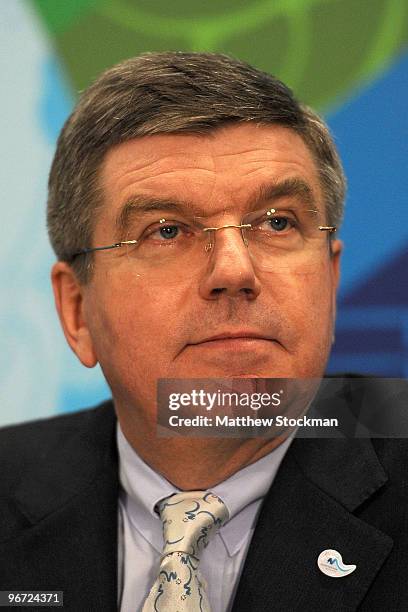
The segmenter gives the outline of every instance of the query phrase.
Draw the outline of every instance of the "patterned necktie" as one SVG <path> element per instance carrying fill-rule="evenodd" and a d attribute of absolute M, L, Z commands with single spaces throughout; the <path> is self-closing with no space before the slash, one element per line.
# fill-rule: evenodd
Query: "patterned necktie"
<path fill-rule="evenodd" d="M 220 498 L 208 491 L 191 491 L 179 493 L 165 499 L 159 503 L 160 516 L 163 523 L 163 533 L 164 545 L 160 565 L 159 574 L 143 606 L 143 612 L 211 612 L 206 591 L 205 581 L 199 574 L 198 568 L 201 551 L 208 545 L 209 541 L 228 518 L 228 510 Z"/>

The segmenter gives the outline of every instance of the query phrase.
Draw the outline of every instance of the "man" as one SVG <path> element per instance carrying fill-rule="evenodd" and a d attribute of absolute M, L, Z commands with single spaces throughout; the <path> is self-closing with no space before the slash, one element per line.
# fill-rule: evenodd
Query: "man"
<path fill-rule="evenodd" d="M 100 363 L 114 400 L 94 409 L 6 429 L 1 433 L 2 490 L 0 586 L 4 590 L 62 590 L 67 610 L 234 610 L 406 610 L 408 590 L 401 578 L 406 554 L 401 531 L 406 512 L 403 492 L 405 447 L 366 440 L 302 440 L 282 435 L 274 438 L 160 437 L 157 433 L 156 391 L 158 379 L 235 378 L 317 379 L 323 376 L 333 337 L 341 244 L 333 232 L 343 218 L 344 178 L 336 151 L 325 124 L 276 79 L 228 57 L 208 54 L 163 53 L 142 55 L 107 70 L 84 94 L 62 130 L 50 175 L 48 213 L 49 236 L 58 259 L 51 272 L 57 309 L 68 344 L 87 368 Z M 186 550 L 183 544 L 163 549 L 162 523 L 169 529 L 171 507 L 188 501 L 181 515 L 189 526 L 198 515 L 191 510 L 212 502 L 211 515 L 218 530 L 204 550 Z M 340 568 L 333 576 L 318 569 L 318 556 L 327 549 L 336 551 L 329 560 Z M 176 578 L 189 568 L 191 580 Z M 178 555 L 185 567 L 172 567 Z M 357 567 L 346 573 L 347 563 Z"/>

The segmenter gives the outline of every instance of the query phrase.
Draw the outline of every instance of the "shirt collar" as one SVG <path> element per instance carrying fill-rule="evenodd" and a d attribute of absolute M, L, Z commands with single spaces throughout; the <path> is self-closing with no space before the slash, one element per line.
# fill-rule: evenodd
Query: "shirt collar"
<path fill-rule="evenodd" d="M 279 468 L 281 462 L 293 439 L 292 435 L 271 452 L 255 462 L 243 468 L 224 481 L 213 487 L 212 491 L 224 501 L 229 511 L 229 520 L 220 531 L 220 535 L 230 555 L 236 554 L 246 540 L 249 532 L 254 530 L 257 517 L 263 499 L 271 486 Z"/>
<path fill-rule="evenodd" d="M 129 443 L 123 433 L 118 420 L 117 425 L 117 440 L 119 456 L 119 468 L 120 481 L 125 491 L 136 503 L 140 510 L 146 512 L 154 518 L 159 518 L 155 510 L 156 504 L 161 500 L 179 491 L 179 489 L 145 463 Z"/>
<path fill-rule="evenodd" d="M 243 468 L 211 489 L 213 493 L 219 496 L 227 506 L 229 513 L 229 519 L 219 532 L 230 556 L 234 555 L 240 548 L 247 537 L 249 531 L 254 528 L 256 517 L 263 499 L 272 484 L 283 458 L 293 438 L 293 435 L 270 453 L 252 464 Z M 163 540 L 157 536 L 157 520 L 161 520 L 154 509 L 158 502 L 180 490 L 146 464 L 128 442 L 121 429 L 119 421 L 117 421 L 117 441 L 119 457 L 119 469 L 120 481 L 125 493 L 123 501 L 133 525 L 145 538 L 148 533 L 148 539 L 160 553 Z"/>

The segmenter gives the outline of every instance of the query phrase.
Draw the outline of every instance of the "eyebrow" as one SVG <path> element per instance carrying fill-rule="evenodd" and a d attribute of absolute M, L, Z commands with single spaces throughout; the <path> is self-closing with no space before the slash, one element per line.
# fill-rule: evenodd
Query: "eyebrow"
<path fill-rule="evenodd" d="M 191 202 L 181 201 L 181 200 L 148 196 L 140 194 L 133 194 L 124 204 L 120 210 L 116 218 L 115 224 L 118 235 L 123 234 L 129 227 L 131 220 L 145 217 L 146 213 L 157 211 L 163 211 L 176 212 L 181 214 L 185 214 L 187 209 L 188 213 L 194 212 L 195 208 Z"/>
<path fill-rule="evenodd" d="M 177 198 L 163 198 L 156 196 L 149 196 L 141 194 L 134 194 L 123 204 L 116 218 L 115 224 L 117 234 L 120 236 L 128 230 L 132 220 L 142 218 L 148 213 L 158 211 L 174 212 L 181 214 L 188 214 L 193 217 L 202 218 L 208 217 L 190 201 L 184 201 Z M 254 210 L 263 205 L 286 197 L 290 197 L 298 200 L 304 205 L 305 209 L 316 208 L 316 197 L 313 189 L 304 179 L 293 177 L 277 182 L 269 182 L 260 185 L 249 199 L 250 210 Z"/>
<path fill-rule="evenodd" d="M 316 207 L 316 198 L 313 188 L 303 179 L 302 179 L 296 177 L 285 179 L 279 182 L 263 184 L 258 188 L 253 199 L 253 205 L 254 209 L 267 202 L 277 200 L 286 197 L 290 197 L 298 200 L 305 204 L 308 207 L 312 206 Z"/>

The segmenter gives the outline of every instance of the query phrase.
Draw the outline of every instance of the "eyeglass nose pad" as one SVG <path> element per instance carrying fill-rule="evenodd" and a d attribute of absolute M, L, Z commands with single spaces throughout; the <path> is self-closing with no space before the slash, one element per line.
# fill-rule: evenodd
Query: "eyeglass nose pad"
<path fill-rule="evenodd" d="M 241 228 L 241 233 L 244 244 L 248 249 L 248 247 L 249 243 L 246 234 L 246 228 L 249 226 L 242 225 Z"/>
<path fill-rule="evenodd" d="M 206 245 L 205 246 L 205 252 L 208 252 L 212 250 L 214 246 L 215 240 L 214 236 L 215 232 L 211 229 L 206 229 L 205 232 L 206 233 L 208 237 L 208 241 Z"/>
<path fill-rule="evenodd" d="M 219 230 L 233 227 L 241 230 L 241 235 L 245 246 L 248 247 L 249 243 L 245 233 L 245 229 L 253 227 L 249 224 L 243 225 L 227 225 L 215 228 L 205 228 L 205 232 L 208 236 L 208 242 L 205 247 L 205 251 L 208 252 L 212 250 L 215 245 L 215 233 Z"/>

